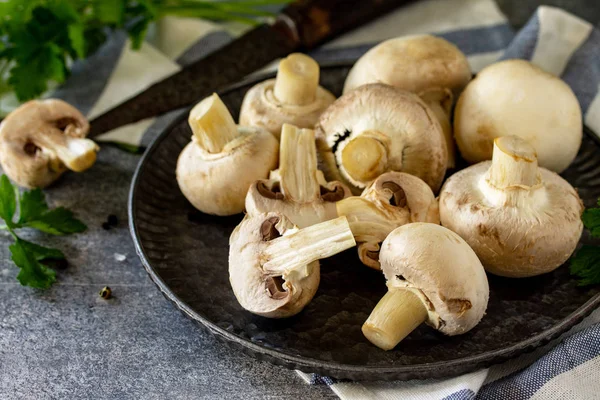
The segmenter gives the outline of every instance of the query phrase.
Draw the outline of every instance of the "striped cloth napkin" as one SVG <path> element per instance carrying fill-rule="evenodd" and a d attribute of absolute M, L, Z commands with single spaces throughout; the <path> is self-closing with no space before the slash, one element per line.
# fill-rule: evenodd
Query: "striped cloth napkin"
<path fill-rule="evenodd" d="M 526 26 L 516 35 L 492 0 L 429 0 L 412 4 L 343 36 L 312 53 L 319 62 L 337 60 L 355 60 L 380 41 L 402 35 L 420 33 L 434 33 L 454 43 L 467 55 L 474 72 L 501 58 L 525 58 L 561 77 L 571 86 L 580 101 L 586 124 L 600 134 L 600 32 L 590 24 L 559 9 L 541 6 Z M 298 372 L 308 383 L 327 384 L 341 399 L 587 399 L 600 398 L 600 309 L 582 323 L 558 339 L 544 347 L 503 364 L 452 379 L 402 382 L 338 382 L 334 379 Z M 72 103 L 91 118 L 230 41 L 243 31 L 236 25 L 220 25 L 198 20 L 165 18 L 155 26 L 140 51 L 132 51 L 125 35 L 116 35 L 87 61 L 75 64 L 70 80 L 51 95 Z M 135 146 L 148 144 L 182 109 L 164 116 L 123 127 L 99 137 L 98 141 L 126 143 Z M 265 69 L 276 68 L 275 62 Z"/>

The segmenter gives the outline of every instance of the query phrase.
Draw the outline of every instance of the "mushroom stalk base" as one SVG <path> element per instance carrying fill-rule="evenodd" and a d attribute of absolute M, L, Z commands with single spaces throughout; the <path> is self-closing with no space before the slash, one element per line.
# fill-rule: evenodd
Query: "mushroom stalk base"
<path fill-rule="evenodd" d="M 304 267 L 314 261 L 332 256 L 356 245 L 352 232 L 345 217 L 341 217 L 324 222 L 302 229 L 291 234 L 274 239 L 269 241 L 262 253 L 261 259 L 266 261 L 262 265 L 264 271 L 280 275 Z"/>
<path fill-rule="evenodd" d="M 341 156 L 343 167 L 348 175 L 356 181 L 365 182 L 371 181 L 386 171 L 387 159 L 387 150 L 385 145 L 375 138 L 361 134 L 352 139 L 342 150 Z"/>
<path fill-rule="evenodd" d="M 217 94 L 213 94 L 196 105 L 191 111 L 188 121 L 197 143 L 209 153 L 220 153 L 227 144 L 239 136 L 239 132 L 233 119 L 227 108 Z"/>
<path fill-rule="evenodd" d="M 300 129 L 294 126 L 287 124 L 283 124 L 280 147 L 280 168 L 279 172 L 282 192 L 287 199 L 300 203 L 308 203 L 314 201 L 319 198 L 320 192 L 320 188 L 317 176 L 317 162 L 314 131 L 309 129 Z"/>
<path fill-rule="evenodd" d="M 384 350 L 391 350 L 415 329 L 427 319 L 427 310 L 418 296 L 409 290 L 395 288 L 389 290 L 378 303 L 362 327 L 362 331 L 366 338 L 375 345 Z"/>
<path fill-rule="evenodd" d="M 399 222 L 394 220 L 392 216 L 387 215 L 372 202 L 361 197 L 350 197 L 336 202 L 336 207 L 338 215 L 347 217 L 351 229 L 357 242 L 366 242 L 368 241 L 381 242 L 386 238 L 388 234 L 398 226 Z M 407 211 L 406 222 L 409 222 L 409 216 Z"/>
<path fill-rule="evenodd" d="M 490 184 L 497 188 L 502 189 L 510 187 L 521 187 L 528 188 L 536 185 L 540 183 L 541 179 L 538 169 L 537 155 L 534 148 L 527 141 L 515 136 L 498 137 L 494 141 L 492 164 L 489 170 L 487 179 Z"/>
<path fill-rule="evenodd" d="M 296 53 L 290 55 L 280 62 L 274 88 L 274 96 L 282 103 L 292 105 L 305 105 L 314 102 L 318 85 L 320 72 L 318 64 L 311 58 L 303 54 Z"/>
<path fill-rule="evenodd" d="M 82 138 L 74 138 L 61 133 L 59 134 L 45 135 L 38 140 L 38 144 L 48 153 L 54 158 L 55 157 L 58 164 L 62 163 L 69 169 L 76 172 L 81 172 L 91 167 L 96 162 L 96 153 L 99 149 L 96 143 L 90 139 Z M 64 167 L 55 164 L 54 170 L 59 170 Z"/>

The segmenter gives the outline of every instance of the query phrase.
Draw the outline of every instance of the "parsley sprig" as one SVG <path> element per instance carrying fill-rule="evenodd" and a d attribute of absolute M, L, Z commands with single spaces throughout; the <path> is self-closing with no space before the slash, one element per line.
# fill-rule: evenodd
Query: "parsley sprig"
<path fill-rule="evenodd" d="M 573 258 L 571 259 L 570 272 L 579 278 L 578 285 L 584 286 L 596 284 L 600 284 L 600 247 L 591 245 L 583 245 Z M 592 238 L 600 238 L 600 207 L 595 208 L 590 208 L 585 210 L 582 216 L 582 221 L 591 234 Z M 600 198 L 597 205 L 600 206 Z"/>
<path fill-rule="evenodd" d="M 22 285 L 38 288 L 49 288 L 56 280 L 56 273 L 50 266 L 53 261 L 66 259 L 64 255 L 60 250 L 41 246 L 20 238 L 14 230 L 22 228 L 32 228 L 53 235 L 64 235 L 82 232 L 87 229 L 86 225 L 74 217 L 73 213 L 68 209 L 61 207 L 50 209 L 46 203 L 44 195 L 40 189 L 25 191 L 20 195 L 17 188 L 11 184 L 7 176 L 3 175 L 0 179 L 0 217 L 6 224 L 0 228 L 9 232 L 14 240 L 13 244 L 9 246 L 12 260 L 20 270 L 17 278 Z M 17 205 L 20 213 L 16 218 Z"/>
<path fill-rule="evenodd" d="M 89 56 L 105 41 L 110 32 L 121 29 L 128 32 L 134 50 L 140 47 L 151 23 L 165 16 L 173 16 L 235 21 L 254 25 L 258 18 L 272 15 L 263 6 L 285 3 L 290 0 L 239 0 L 235 1 L 215 0 L 209 1 L 187 0 L 6 0 L 0 3 L 0 95 L 14 91 L 19 101 L 25 101 L 39 96 L 47 90 L 49 82 L 63 83 L 68 76 L 72 62 Z"/>

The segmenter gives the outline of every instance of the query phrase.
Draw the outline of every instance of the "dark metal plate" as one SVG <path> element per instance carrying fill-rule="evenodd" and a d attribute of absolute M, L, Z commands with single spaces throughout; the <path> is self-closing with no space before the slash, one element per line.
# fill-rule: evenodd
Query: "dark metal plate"
<path fill-rule="evenodd" d="M 500 362 L 543 345 L 580 321 L 600 304 L 600 287 L 578 288 L 565 265 L 550 274 L 528 279 L 509 279 L 490 276 L 491 295 L 487 314 L 476 328 L 463 336 L 447 337 L 426 326 L 419 327 L 393 351 L 385 352 L 374 347 L 362 335 L 360 327 L 385 291 L 383 274 L 360 265 L 353 249 L 322 262 L 321 285 L 313 301 L 298 316 L 283 320 L 271 320 L 255 316 L 243 310 L 236 301 L 228 282 L 228 237 L 242 216 L 224 218 L 205 215 L 195 210 L 182 195 L 174 178 L 177 156 L 192 137 L 185 116 L 175 122 L 156 139 L 144 155 L 133 180 L 129 203 L 130 225 L 137 251 L 149 275 L 167 298 L 186 314 L 230 345 L 252 356 L 291 368 L 342 378 L 361 380 L 386 380 L 442 377 L 461 374 Z M 600 145 L 592 139 L 592 133 L 586 132 L 579 157 L 563 176 L 577 188 L 587 207 L 592 206 L 600 195 Z M 322 84 L 339 95 L 349 66 L 329 66 L 321 69 Z M 236 116 L 245 93 L 255 81 L 237 85 L 222 92 L 222 99 Z M 600 244 L 585 235 L 581 242 Z"/>

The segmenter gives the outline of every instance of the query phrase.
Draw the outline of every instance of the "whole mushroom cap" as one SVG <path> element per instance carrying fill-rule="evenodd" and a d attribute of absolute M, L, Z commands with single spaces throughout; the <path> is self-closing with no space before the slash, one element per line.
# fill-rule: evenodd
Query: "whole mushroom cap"
<path fill-rule="evenodd" d="M 526 140 L 533 145 L 537 153 L 539 165 L 559 173 L 565 170 L 575 158 L 581 144 L 582 136 L 582 113 L 577 99 L 567 84 L 555 76 L 524 60 L 507 60 L 489 66 L 482 70 L 465 89 L 458 100 L 454 115 L 454 132 L 460 152 L 465 159 L 472 163 L 491 159 L 494 139 L 501 136 L 516 135 Z"/>
<path fill-rule="evenodd" d="M 176 175 L 179 186 L 185 196 L 194 207 L 206 213 L 216 215 L 231 215 L 240 213 L 244 210 L 246 194 L 249 188 L 258 178 L 267 177 L 271 169 L 276 167 L 278 160 L 278 149 L 277 140 L 267 131 L 257 128 L 239 127 L 240 137 L 227 145 L 221 153 L 209 153 L 200 146 L 194 137 L 181 153 L 177 161 Z"/>
<path fill-rule="evenodd" d="M 344 95 L 337 100 L 323 113 L 316 128 L 317 147 L 323 172 L 329 180 L 339 180 L 349 185 L 354 193 L 358 194 L 372 181 L 384 171 L 400 171 L 414 175 L 422 179 L 436 192 L 440 187 L 446 170 L 447 160 L 447 152 L 443 134 L 439 123 L 433 113 L 417 95 L 382 84 L 368 84 L 360 87 Z"/>
<path fill-rule="evenodd" d="M 62 100 L 54 99 L 28 101 L 7 116 L 0 125 L 0 163 L 5 173 L 20 186 L 31 188 L 45 188 L 61 176 L 68 169 L 78 172 L 85 170 L 94 164 L 98 147 L 93 141 L 85 138 L 89 130 L 89 122 L 77 109 Z"/>
<path fill-rule="evenodd" d="M 429 89 L 450 89 L 456 96 L 472 78 L 471 70 L 465 55 L 455 46 L 444 39 L 429 35 L 411 35 L 387 40 L 372 48 L 357 61 L 349 73 L 344 86 L 344 93 L 368 83 L 383 83 L 418 94 Z"/>
<path fill-rule="evenodd" d="M 413 223 L 395 229 L 383 242 L 380 254 L 381 268 L 387 280 L 390 291 L 394 288 L 408 289 L 420 297 L 428 311 L 427 323 L 447 335 L 458 335 L 466 332 L 478 324 L 485 313 L 489 296 L 489 288 L 485 271 L 475 253 L 464 240 L 450 230 L 438 225 L 427 223 Z"/>
<path fill-rule="evenodd" d="M 495 187 L 486 180 L 493 162 L 487 161 L 472 166 L 455 174 L 446 181 L 440 193 L 440 214 L 442 225 L 457 233 L 474 249 L 487 271 L 497 275 L 509 277 L 528 277 L 552 271 L 561 265 L 571 256 L 577 245 L 583 229 L 581 218 L 583 208 L 580 198 L 568 182 L 555 173 L 539 167 L 540 183 L 531 188 L 515 186 L 504 190 Z"/>

